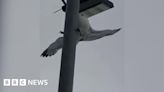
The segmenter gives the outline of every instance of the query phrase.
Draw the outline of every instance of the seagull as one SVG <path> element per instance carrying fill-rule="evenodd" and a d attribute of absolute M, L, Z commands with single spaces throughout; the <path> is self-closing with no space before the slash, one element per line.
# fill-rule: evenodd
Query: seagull
<path fill-rule="evenodd" d="M 91 41 L 96 40 L 102 38 L 106 36 L 109 36 L 114 34 L 121 30 L 121 28 L 115 29 L 98 30 L 93 29 L 90 24 L 88 19 L 85 15 L 79 14 L 78 19 L 79 19 L 78 30 L 80 33 L 80 35 L 78 35 L 80 39 L 78 39 L 77 43 L 81 41 Z M 49 46 L 46 50 L 45 49 L 41 55 L 42 57 L 46 57 L 51 56 L 57 53 L 58 50 L 62 49 L 63 45 L 63 41 L 64 37 L 58 37 L 56 41 L 49 45 Z M 65 33 L 61 31 L 60 33 L 64 34 Z"/>

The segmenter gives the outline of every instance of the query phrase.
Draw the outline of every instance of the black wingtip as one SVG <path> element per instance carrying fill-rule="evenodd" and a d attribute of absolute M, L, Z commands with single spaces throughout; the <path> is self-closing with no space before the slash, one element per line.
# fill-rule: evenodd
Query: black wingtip
<path fill-rule="evenodd" d="M 123 28 L 119 28 L 114 30 L 115 32 L 113 33 L 116 33 L 122 29 Z"/>
<path fill-rule="evenodd" d="M 114 29 L 111 33 L 110 35 L 113 35 L 121 30 L 123 28 L 117 28 L 119 29 Z"/>
<path fill-rule="evenodd" d="M 104 1 L 108 6 L 109 8 L 113 8 L 114 7 L 114 3 L 108 0 L 104 0 Z"/>
<path fill-rule="evenodd" d="M 47 52 L 49 51 L 47 49 L 39 56 L 43 57 L 47 57 L 48 56 Z"/>
<path fill-rule="evenodd" d="M 121 30 L 123 28 L 118 28 L 118 30 Z"/>
<path fill-rule="evenodd" d="M 109 1 L 110 3 L 110 8 L 114 8 L 114 6 L 113 2 Z"/>

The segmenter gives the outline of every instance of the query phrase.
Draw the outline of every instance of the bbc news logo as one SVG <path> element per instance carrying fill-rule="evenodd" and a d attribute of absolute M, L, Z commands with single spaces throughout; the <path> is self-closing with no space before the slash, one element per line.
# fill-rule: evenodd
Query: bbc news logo
<path fill-rule="evenodd" d="M 37 79 L 33 80 L 21 79 L 3 79 L 3 86 L 44 86 L 48 85 L 48 80 L 35 80 Z"/>

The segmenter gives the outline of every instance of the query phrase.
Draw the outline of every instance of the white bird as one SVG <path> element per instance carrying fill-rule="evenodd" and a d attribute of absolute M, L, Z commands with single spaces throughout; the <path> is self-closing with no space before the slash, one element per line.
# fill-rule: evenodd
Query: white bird
<path fill-rule="evenodd" d="M 80 35 L 79 39 L 80 38 L 77 43 L 80 41 L 91 41 L 99 39 L 106 36 L 112 35 L 119 31 L 121 28 L 110 30 L 111 29 L 96 31 L 98 30 L 94 30 L 90 25 L 88 18 L 80 14 L 79 15 L 79 26 L 78 24 L 80 33 L 79 37 Z M 40 55 L 44 57 L 45 57 L 54 55 L 57 51 L 63 47 L 63 37 L 59 37 L 56 41 L 49 45 L 49 47 Z M 61 33 L 63 33 L 62 31 Z"/>

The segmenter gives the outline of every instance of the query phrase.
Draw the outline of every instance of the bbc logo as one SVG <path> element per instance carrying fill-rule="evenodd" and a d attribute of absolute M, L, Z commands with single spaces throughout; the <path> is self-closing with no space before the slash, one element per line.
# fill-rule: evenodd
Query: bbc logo
<path fill-rule="evenodd" d="M 6 86 L 26 86 L 26 79 L 4 79 L 3 81 L 3 85 Z"/>

